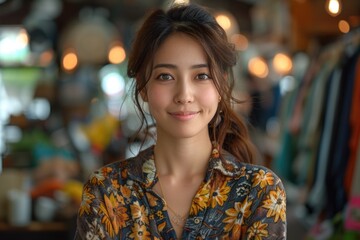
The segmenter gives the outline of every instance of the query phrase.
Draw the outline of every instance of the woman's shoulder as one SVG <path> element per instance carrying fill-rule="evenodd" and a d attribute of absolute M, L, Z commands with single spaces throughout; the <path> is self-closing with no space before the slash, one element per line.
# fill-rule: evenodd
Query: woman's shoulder
<path fill-rule="evenodd" d="M 243 162 L 236 159 L 232 154 L 227 153 L 224 154 L 222 159 L 215 160 L 213 165 L 215 169 L 219 170 L 222 174 L 226 176 L 230 176 L 233 181 L 239 181 L 243 184 L 248 184 L 254 187 L 258 186 L 262 188 L 266 186 L 271 188 L 271 187 L 275 188 L 278 187 L 284 189 L 282 181 L 278 175 L 270 168 L 263 165 Z"/>
<path fill-rule="evenodd" d="M 96 179 L 110 180 L 114 178 L 119 179 L 137 178 L 142 177 L 143 169 L 143 165 L 146 160 L 150 159 L 153 153 L 153 148 L 149 147 L 141 151 L 136 155 L 128 158 L 115 161 L 107 164 L 97 169 L 89 176 L 89 180 L 92 181 L 91 179 Z"/>
<path fill-rule="evenodd" d="M 250 181 L 254 183 L 255 183 L 255 185 L 261 182 L 273 183 L 277 185 L 279 184 L 283 185 L 282 184 L 281 178 L 275 173 L 275 171 L 268 167 L 262 165 L 246 163 L 242 163 L 243 167 L 246 169 L 247 175 Z"/>
<path fill-rule="evenodd" d="M 260 164 L 246 163 L 241 163 L 242 166 L 249 172 L 255 174 L 259 173 L 262 174 L 270 174 L 276 177 L 277 178 L 279 178 L 275 172 L 275 171 L 271 169 L 272 168 Z"/>
<path fill-rule="evenodd" d="M 275 178 L 279 178 L 275 172 L 271 169 L 270 168 L 263 165 L 250 163 L 245 162 L 238 159 L 231 154 L 227 152 L 223 152 L 222 158 L 213 159 L 213 164 L 214 168 L 219 170 L 225 174 L 227 175 L 240 176 L 245 174 L 250 175 L 254 175 L 258 174 L 265 175 L 271 175 L 275 177 Z"/>

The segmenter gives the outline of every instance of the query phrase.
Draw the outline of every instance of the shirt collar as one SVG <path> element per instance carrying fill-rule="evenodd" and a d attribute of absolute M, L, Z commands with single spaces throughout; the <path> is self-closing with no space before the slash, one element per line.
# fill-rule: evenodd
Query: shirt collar
<path fill-rule="evenodd" d="M 144 185 L 148 188 L 152 188 L 157 181 L 157 173 L 154 158 L 154 146 L 152 146 L 142 151 L 135 157 L 128 160 L 130 163 L 126 165 L 127 167 L 128 176 L 133 180 L 137 181 Z M 237 161 L 235 157 L 227 151 L 223 150 L 221 159 L 218 149 L 214 146 L 210 158 L 208 172 L 219 171 L 222 175 L 230 177 L 237 177 L 241 175 L 244 169 L 244 163 Z"/>

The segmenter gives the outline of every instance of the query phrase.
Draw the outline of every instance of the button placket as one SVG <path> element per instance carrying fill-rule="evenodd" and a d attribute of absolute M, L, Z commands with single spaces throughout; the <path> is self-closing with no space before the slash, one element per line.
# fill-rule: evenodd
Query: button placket
<path fill-rule="evenodd" d="M 167 214 L 165 210 L 165 204 L 164 202 L 158 194 L 151 189 L 149 189 L 153 195 L 157 197 L 158 199 L 157 203 L 159 203 L 153 208 L 152 212 L 154 213 L 154 218 L 157 226 L 163 225 L 166 224 L 166 228 L 162 229 L 162 231 L 159 230 L 160 235 L 165 239 L 174 240 L 176 239 L 176 234 L 174 229 L 168 228 L 171 226 L 170 223 L 167 218 Z"/>

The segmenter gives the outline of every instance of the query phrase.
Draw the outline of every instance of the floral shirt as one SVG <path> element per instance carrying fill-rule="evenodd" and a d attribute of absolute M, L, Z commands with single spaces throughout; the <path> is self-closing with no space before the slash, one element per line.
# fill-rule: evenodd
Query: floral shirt
<path fill-rule="evenodd" d="M 222 161 L 214 150 L 209 162 L 206 176 L 192 202 L 191 208 L 182 233 L 182 239 L 286 239 L 286 196 L 281 180 L 270 170 L 264 167 L 239 162 L 230 154 L 224 151 Z M 82 203 L 79 209 L 75 239 L 91 240 L 100 239 L 162 239 L 167 240 L 176 239 L 176 234 L 169 217 L 164 200 L 152 189 L 158 180 L 153 154 L 152 146 L 133 158 L 109 164 L 94 172 L 84 186 Z"/>

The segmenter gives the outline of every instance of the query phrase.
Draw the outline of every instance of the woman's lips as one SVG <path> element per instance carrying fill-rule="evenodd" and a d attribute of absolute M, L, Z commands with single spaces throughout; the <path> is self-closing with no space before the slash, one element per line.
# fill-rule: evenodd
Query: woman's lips
<path fill-rule="evenodd" d="M 171 112 L 170 115 L 179 120 L 186 121 L 184 120 L 189 120 L 195 117 L 199 112 L 195 111 L 180 111 L 176 112 Z"/>

